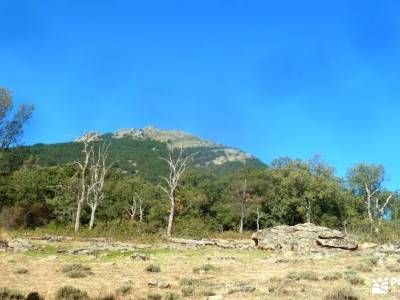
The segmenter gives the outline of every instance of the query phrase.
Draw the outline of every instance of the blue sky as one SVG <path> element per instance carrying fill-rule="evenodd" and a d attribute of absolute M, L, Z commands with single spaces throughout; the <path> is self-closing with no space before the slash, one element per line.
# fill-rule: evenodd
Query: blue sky
<path fill-rule="evenodd" d="M 206 0 L 156 1 L 0 0 L 0 86 L 12 89 L 17 103 L 34 102 L 37 110 L 26 131 L 25 144 L 66 141 L 86 130 L 113 131 L 120 128 L 154 125 L 167 129 L 181 129 L 196 135 L 245 150 L 267 162 L 281 156 L 309 158 L 317 154 L 336 167 L 339 175 L 345 174 L 347 168 L 357 162 L 380 163 L 385 165 L 390 180 L 386 186 L 396 189 L 400 187 L 399 131 L 398 118 L 400 110 L 400 6 L 398 1 L 383 0 L 287 1 L 230 1 Z"/>

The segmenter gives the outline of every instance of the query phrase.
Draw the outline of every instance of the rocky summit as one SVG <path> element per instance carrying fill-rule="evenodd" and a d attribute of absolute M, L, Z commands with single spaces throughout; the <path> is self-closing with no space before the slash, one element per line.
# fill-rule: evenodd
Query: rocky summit
<path fill-rule="evenodd" d="M 253 234 L 252 238 L 256 245 L 259 249 L 268 250 L 300 251 L 304 251 L 323 248 L 335 248 L 349 250 L 356 250 L 358 247 L 358 242 L 349 238 L 342 232 L 325 227 L 315 225 L 311 223 L 306 223 L 293 226 L 282 225 L 271 228 L 261 230 Z"/>

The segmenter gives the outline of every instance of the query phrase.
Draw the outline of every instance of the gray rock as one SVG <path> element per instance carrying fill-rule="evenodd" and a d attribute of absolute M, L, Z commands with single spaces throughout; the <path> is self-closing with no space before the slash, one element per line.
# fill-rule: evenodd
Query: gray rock
<path fill-rule="evenodd" d="M 33 248 L 32 244 L 29 240 L 25 239 L 14 239 L 9 242 L 8 243 L 8 248 L 14 252 L 25 252 L 30 250 Z"/>
<path fill-rule="evenodd" d="M 328 227 L 317 226 L 311 223 L 305 223 L 292 226 L 283 225 L 261 230 L 253 234 L 252 238 L 256 245 L 259 249 L 268 250 L 299 251 L 311 251 L 317 249 L 324 248 L 328 249 L 333 248 L 350 250 L 354 250 L 358 248 L 358 244 L 356 241 L 349 238 L 340 231 L 327 228 Z"/>

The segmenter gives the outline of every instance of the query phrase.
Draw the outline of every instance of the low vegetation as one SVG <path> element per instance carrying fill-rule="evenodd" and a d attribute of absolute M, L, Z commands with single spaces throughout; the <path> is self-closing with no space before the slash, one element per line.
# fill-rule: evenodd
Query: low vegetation
<path fill-rule="evenodd" d="M 67 274 L 65 275 L 71 278 L 82 278 L 93 274 L 90 267 L 77 263 L 73 264 L 71 264 L 64 266 L 61 270 L 62 273 Z"/>

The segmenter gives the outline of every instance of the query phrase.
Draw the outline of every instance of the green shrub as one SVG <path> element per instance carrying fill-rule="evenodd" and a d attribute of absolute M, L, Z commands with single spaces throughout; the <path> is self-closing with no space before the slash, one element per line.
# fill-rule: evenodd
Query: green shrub
<path fill-rule="evenodd" d="M 145 269 L 145 271 L 155 273 L 161 272 L 161 270 L 160 266 L 152 264 L 148 265 Z"/>
<path fill-rule="evenodd" d="M 130 282 L 126 282 L 128 283 L 125 283 L 118 288 L 116 292 L 119 294 L 124 295 L 126 295 L 132 291 L 132 284 Z"/>
<path fill-rule="evenodd" d="M 167 293 L 164 297 L 165 300 L 179 300 L 181 299 L 180 295 L 179 295 L 175 293 Z"/>
<path fill-rule="evenodd" d="M 202 284 L 203 280 L 194 278 L 182 278 L 180 282 L 180 285 L 185 286 L 195 286 L 195 285 L 197 286 Z"/>
<path fill-rule="evenodd" d="M 25 298 L 23 293 L 17 289 L 9 288 L 1 288 L 0 291 L 0 299 L 5 300 L 12 300 L 23 299 Z"/>
<path fill-rule="evenodd" d="M 71 286 L 64 286 L 57 291 L 55 298 L 57 300 L 89 300 L 89 297 L 87 293 L 76 288 Z"/>
<path fill-rule="evenodd" d="M 360 264 L 353 267 L 354 269 L 355 270 L 361 272 L 372 272 L 372 269 L 371 265 L 364 263 L 362 264 Z"/>
<path fill-rule="evenodd" d="M 356 274 L 350 274 L 352 275 L 348 275 L 347 274 L 346 279 L 350 284 L 355 285 L 364 285 L 365 283 L 365 279 L 361 277 Z"/>
<path fill-rule="evenodd" d="M 378 258 L 371 256 L 372 257 L 367 257 L 362 260 L 364 263 L 372 267 L 372 266 L 376 266 L 377 265 L 379 260 L 378 259 Z"/>
<path fill-rule="evenodd" d="M 287 278 L 293 280 L 299 281 L 300 280 L 317 281 L 319 280 L 318 276 L 315 272 L 311 271 L 302 271 L 298 272 L 290 272 L 287 274 Z"/>
<path fill-rule="evenodd" d="M 183 288 L 181 291 L 183 296 L 185 297 L 189 297 L 193 296 L 195 291 L 194 288 L 190 287 L 185 287 L 187 288 Z"/>
<path fill-rule="evenodd" d="M 84 266 L 78 263 L 74 263 L 74 264 L 67 265 L 62 268 L 61 271 L 61 272 L 65 274 L 69 277 L 72 278 L 81 278 L 94 274 L 91 272 L 91 268 L 87 266 Z"/>
<path fill-rule="evenodd" d="M 147 299 L 150 300 L 161 300 L 162 298 L 163 297 L 159 294 L 154 293 L 150 293 L 149 295 L 148 293 Z"/>
<path fill-rule="evenodd" d="M 351 288 L 347 287 L 345 288 L 339 288 L 335 290 L 330 292 L 329 294 L 325 296 L 324 300 L 358 300 L 359 298 L 354 292 Z"/>
<path fill-rule="evenodd" d="M 323 280 L 332 281 L 338 280 L 342 278 L 342 274 L 338 272 L 331 272 L 333 273 L 329 273 L 325 275 L 324 274 Z"/>

